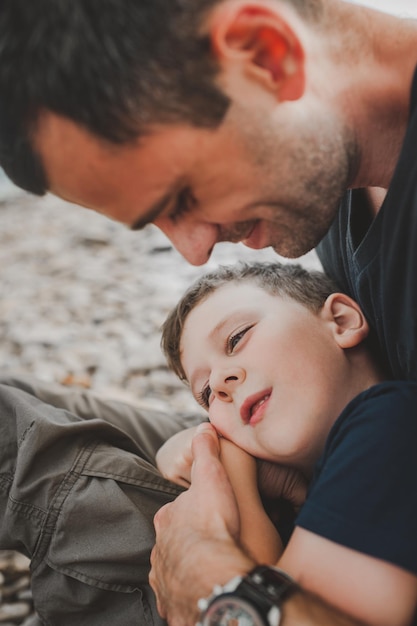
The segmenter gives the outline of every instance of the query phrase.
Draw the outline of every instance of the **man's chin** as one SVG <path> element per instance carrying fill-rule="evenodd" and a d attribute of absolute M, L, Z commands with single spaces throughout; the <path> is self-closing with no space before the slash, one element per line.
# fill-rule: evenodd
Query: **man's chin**
<path fill-rule="evenodd" d="M 291 236 L 281 237 L 277 237 L 271 236 L 271 246 L 276 253 L 285 258 L 292 259 L 297 259 L 311 252 L 320 242 L 327 232 L 327 228 L 319 231 L 317 228 L 314 233 L 310 230 L 304 237 L 299 230 L 297 238 Z"/>
<path fill-rule="evenodd" d="M 273 244 L 272 247 L 275 252 L 282 257 L 288 259 L 297 259 L 305 255 L 315 248 L 313 246 L 307 246 L 303 247 L 299 246 L 290 246 L 282 244 L 276 245 Z"/>
<path fill-rule="evenodd" d="M 258 250 L 263 248 L 272 247 L 277 254 L 285 258 L 292 259 L 300 258 L 315 248 L 326 233 L 326 229 L 322 232 L 317 230 L 313 233 L 310 229 L 306 236 L 302 236 L 300 232 L 296 233 L 297 237 L 288 232 L 288 228 L 283 227 L 280 230 L 277 225 L 269 221 L 257 220 L 250 229 L 240 241 L 249 248 Z M 234 242 L 237 242 L 235 237 Z"/>

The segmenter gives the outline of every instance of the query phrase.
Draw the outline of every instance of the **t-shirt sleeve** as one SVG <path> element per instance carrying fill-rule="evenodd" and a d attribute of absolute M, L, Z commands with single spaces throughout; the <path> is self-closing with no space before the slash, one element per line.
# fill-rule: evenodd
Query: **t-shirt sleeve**
<path fill-rule="evenodd" d="M 319 463 L 305 503 L 296 521 L 297 525 L 339 544 L 395 564 L 417 574 L 417 385 L 406 383 L 389 383 L 377 386 L 362 394 L 350 404 L 337 421 L 329 436 L 324 453 Z"/>

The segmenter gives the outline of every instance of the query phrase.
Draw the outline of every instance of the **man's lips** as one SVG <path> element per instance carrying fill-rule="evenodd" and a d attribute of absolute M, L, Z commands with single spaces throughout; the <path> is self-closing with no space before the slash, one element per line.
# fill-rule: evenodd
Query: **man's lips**
<path fill-rule="evenodd" d="M 240 410 L 241 419 L 246 424 L 254 425 L 260 421 L 263 415 L 272 393 L 272 389 L 267 389 L 248 397 L 243 403 Z"/>
<path fill-rule="evenodd" d="M 271 245 L 268 231 L 265 227 L 265 223 L 260 220 L 256 220 L 250 230 L 244 238 L 242 238 L 242 243 L 248 247 L 255 249 L 259 249 L 267 247 Z"/>
<path fill-rule="evenodd" d="M 239 222 L 232 225 L 220 225 L 219 229 L 217 242 L 226 241 L 234 243 L 242 242 L 247 246 L 254 249 L 260 249 L 270 246 L 269 233 L 265 222 L 260 219 L 242 222 Z"/>
<path fill-rule="evenodd" d="M 238 222 L 233 224 L 223 225 L 218 226 L 219 231 L 217 242 L 225 241 L 237 243 L 243 240 L 250 236 L 256 225 L 257 221 L 249 220 L 251 221 Z"/>

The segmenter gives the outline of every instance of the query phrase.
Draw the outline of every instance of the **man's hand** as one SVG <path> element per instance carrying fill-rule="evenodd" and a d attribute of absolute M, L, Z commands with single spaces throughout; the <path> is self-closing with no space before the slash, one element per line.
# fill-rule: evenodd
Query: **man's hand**
<path fill-rule="evenodd" d="M 198 428 L 192 443 L 193 462 L 191 487 L 173 502 L 164 506 L 155 516 L 156 543 L 151 556 L 150 583 L 156 594 L 159 612 L 171 626 L 194 626 L 198 618 L 197 602 L 199 598 L 210 595 L 215 584 L 224 584 L 234 576 L 248 572 L 256 564 L 240 548 L 237 541 L 240 527 L 238 510 L 233 492 L 224 469 L 219 459 L 219 446 L 217 434 L 210 424 L 202 424 Z"/>

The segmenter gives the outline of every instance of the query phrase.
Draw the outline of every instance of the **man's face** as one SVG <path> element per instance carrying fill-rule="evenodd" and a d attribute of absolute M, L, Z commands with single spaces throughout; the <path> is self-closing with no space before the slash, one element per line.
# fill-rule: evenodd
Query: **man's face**
<path fill-rule="evenodd" d="M 186 319 L 181 340 L 181 363 L 194 396 L 208 411 L 210 420 L 220 433 L 256 457 L 295 466 L 309 472 L 321 452 L 329 430 L 344 406 L 356 393 L 357 389 L 352 386 L 351 365 L 335 339 L 334 326 L 326 315 L 313 313 L 300 303 L 271 294 L 250 282 L 227 284 L 211 294 L 194 308 Z"/>
<path fill-rule="evenodd" d="M 44 164 L 51 192 L 69 201 L 92 209 L 137 229 L 152 221 L 169 237 L 174 245 L 189 262 L 197 265 L 206 263 L 215 244 L 221 241 L 240 241 L 253 248 L 272 246 L 283 256 L 296 257 L 305 253 L 317 244 L 327 231 L 347 183 L 348 165 L 344 145 L 328 118 L 323 126 L 326 136 L 320 132 L 320 120 L 277 125 L 260 111 L 255 115 L 245 109 L 234 115 L 233 110 L 216 130 L 210 130 L 181 125 L 167 125 L 152 128 L 150 133 L 134 143 L 116 146 L 103 142 L 67 119 L 48 113 L 42 116 L 35 138 L 35 147 Z"/>

